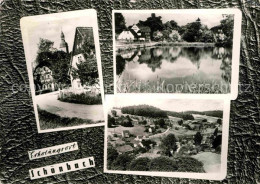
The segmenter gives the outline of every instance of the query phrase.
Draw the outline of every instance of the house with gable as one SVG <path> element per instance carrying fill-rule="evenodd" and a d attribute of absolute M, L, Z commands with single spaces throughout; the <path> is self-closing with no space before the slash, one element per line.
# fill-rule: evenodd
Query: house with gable
<path fill-rule="evenodd" d="M 83 44 L 87 45 L 91 50 L 89 54 L 94 56 L 95 58 L 95 48 L 94 41 L 93 28 L 91 27 L 76 27 L 75 35 L 74 40 L 71 56 L 71 67 L 77 69 L 77 64 L 81 62 L 90 62 L 86 56 L 84 55 Z M 85 88 L 87 88 L 91 90 L 93 90 L 97 89 L 90 86 L 82 86 L 80 79 L 74 79 L 72 76 L 72 72 L 70 69 L 69 74 L 70 72 L 71 83 L 72 89 L 81 90 L 82 90 Z M 97 65 L 96 61 L 94 64 Z M 94 61 L 92 60 L 91 60 L 92 62 Z M 98 91 L 93 91 L 96 92 Z"/>
<path fill-rule="evenodd" d="M 134 25 L 129 27 L 129 29 L 135 37 L 135 40 L 142 41 L 150 41 L 151 35 L 151 29 L 147 26 L 143 26 L 134 24 Z"/>
<path fill-rule="evenodd" d="M 117 40 L 124 41 L 129 41 L 130 42 L 134 40 L 135 38 L 135 37 L 130 30 L 125 30 L 123 31 L 118 35 Z"/>
<path fill-rule="evenodd" d="M 35 66 L 35 63 L 32 63 L 32 67 L 34 70 L 33 75 L 35 82 L 36 92 L 42 91 L 46 90 L 53 91 L 55 90 L 55 86 L 54 82 L 53 73 L 49 65 L 37 66 Z M 53 47 L 53 45 L 52 43 L 49 49 L 49 52 L 53 53 L 58 51 L 62 51 L 68 54 L 69 54 L 69 49 L 68 44 L 65 39 L 65 35 L 64 35 L 63 31 L 61 31 L 60 38 L 60 42 L 59 49 Z M 37 84 L 38 81 L 40 84 Z"/>
<path fill-rule="evenodd" d="M 122 133 L 122 137 L 127 138 L 131 137 L 129 136 L 131 135 L 129 130 L 123 130 Z"/>

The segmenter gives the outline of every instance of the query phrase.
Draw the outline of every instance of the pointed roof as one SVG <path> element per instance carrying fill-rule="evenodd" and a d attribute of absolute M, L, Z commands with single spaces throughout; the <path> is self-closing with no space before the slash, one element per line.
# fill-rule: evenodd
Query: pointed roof
<path fill-rule="evenodd" d="M 84 41 L 84 40 L 88 39 L 88 42 L 93 45 L 94 45 L 94 41 L 93 28 L 91 27 L 76 27 L 76 29 L 75 34 L 73 47 L 72 52 L 72 56 L 79 54 L 81 52 L 81 48 Z"/>

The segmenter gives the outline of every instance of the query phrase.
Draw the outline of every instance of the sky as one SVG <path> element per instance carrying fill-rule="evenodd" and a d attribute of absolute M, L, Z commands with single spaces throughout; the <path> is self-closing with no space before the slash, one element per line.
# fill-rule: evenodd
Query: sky
<path fill-rule="evenodd" d="M 76 11 L 80 13 L 73 13 L 69 12 L 61 14 L 54 14 L 35 16 L 30 17 L 26 18 L 22 24 L 21 22 L 23 36 L 23 40 L 25 48 L 26 59 L 31 63 L 36 59 L 38 49 L 38 45 L 40 38 L 48 39 L 54 42 L 54 46 L 52 47 L 59 49 L 61 38 L 61 32 L 62 30 L 65 36 L 65 40 L 68 44 L 69 48 L 69 51 L 71 51 L 73 45 L 75 34 L 76 27 L 92 27 L 96 24 L 96 20 L 94 15 L 84 10 L 86 12 L 80 11 Z"/>
<path fill-rule="evenodd" d="M 148 97 L 133 95 L 135 96 L 129 96 L 125 97 L 121 96 L 117 96 L 113 101 L 112 97 L 107 98 L 109 99 L 107 104 L 110 104 L 110 108 L 115 107 L 121 107 L 135 105 L 141 105 L 145 104 L 146 105 L 150 105 L 159 108 L 163 110 L 175 111 L 177 112 L 188 111 L 192 110 L 193 111 L 200 111 L 219 110 L 223 110 L 224 106 L 223 104 L 223 100 L 217 100 L 187 99 L 172 99 L 164 98 L 152 97 Z"/>
<path fill-rule="evenodd" d="M 204 24 L 208 26 L 208 28 L 211 28 L 215 26 L 220 24 L 220 21 L 223 19 L 222 14 L 200 14 L 196 15 L 192 14 L 173 14 L 167 13 L 169 14 L 163 13 L 156 13 L 156 16 L 161 16 L 162 18 L 162 22 L 165 23 L 168 21 L 173 20 L 175 20 L 178 24 L 180 26 L 186 25 L 188 23 L 196 21 L 199 16 L 200 19 L 202 24 Z M 139 21 L 140 20 L 144 21 L 149 17 L 151 16 L 151 13 L 142 13 L 140 16 L 140 13 L 122 13 L 125 18 L 126 24 L 128 26 L 135 24 L 137 24 Z"/>

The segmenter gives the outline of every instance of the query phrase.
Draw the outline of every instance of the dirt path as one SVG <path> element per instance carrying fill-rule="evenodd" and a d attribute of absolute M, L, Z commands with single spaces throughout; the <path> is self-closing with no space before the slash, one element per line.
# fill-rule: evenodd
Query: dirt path
<path fill-rule="evenodd" d="M 168 128 L 165 132 L 157 134 L 150 136 L 148 137 L 151 138 L 157 138 L 167 133 L 171 128 Z"/>
<path fill-rule="evenodd" d="M 75 117 L 83 119 L 89 119 L 95 121 L 104 120 L 104 117 L 102 105 L 88 105 L 71 103 L 63 102 L 57 100 L 58 96 L 58 92 L 51 92 L 53 93 L 44 94 L 36 96 L 36 102 L 38 106 L 42 109 L 54 114 L 56 114 L 62 117 Z"/>

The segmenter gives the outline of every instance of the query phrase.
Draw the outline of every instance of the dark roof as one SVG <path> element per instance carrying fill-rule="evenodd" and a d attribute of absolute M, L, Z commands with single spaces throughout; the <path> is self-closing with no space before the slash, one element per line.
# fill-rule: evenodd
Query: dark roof
<path fill-rule="evenodd" d="M 137 34 L 133 29 L 129 28 L 129 31 L 133 34 L 135 38 L 138 38 L 138 35 Z"/>
<path fill-rule="evenodd" d="M 73 48 L 72 51 L 72 56 L 73 56 L 81 52 L 81 47 L 80 47 L 83 42 L 83 41 L 87 39 L 89 44 L 94 45 L 94 41 L 93 28 L 91 27 L 76 27 L 75 35 L 74 40 Z"/>

